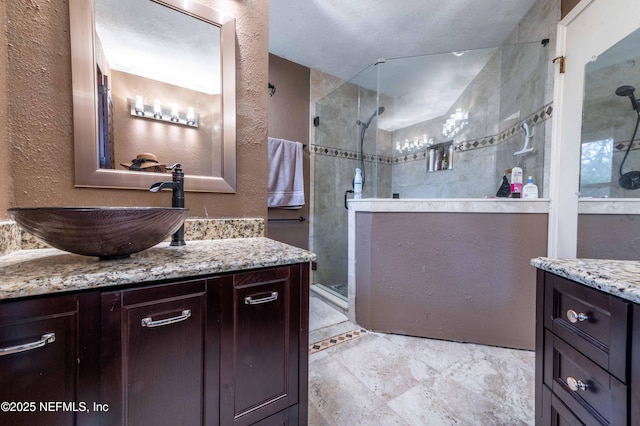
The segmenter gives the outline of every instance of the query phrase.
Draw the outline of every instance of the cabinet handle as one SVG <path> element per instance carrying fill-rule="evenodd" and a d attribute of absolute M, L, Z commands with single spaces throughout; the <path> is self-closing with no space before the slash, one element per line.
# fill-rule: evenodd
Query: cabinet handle
<path fill-rule="evenodd" d="M 12 354 L 31 350 L 42 347 L 47 344 L 55 342 L 55 333 L 48 333 L 41 336 L 40 340 L 33 342 L 25 344 L 4 348 L 0 348 L 0 356 L 8 355 Z"/>
<path fill-rule="evenodd" d="M 589 388 L 589 384 L 585 383 L 578 379 L 574 378 L 570 376 L 566 378 L 566 382 L 570 389 L 571 390 L 575 392 L 581 390 L 585 391 Z"/>
<path fill-rule="evenodd" d="M 187 319 L 191 316 L 191 309 L 187 309 L 182 311 L 181 315 L 175 317 L 154 321 L 152 318 L 148 317 L 142 319 L 141 322 L 142 327 L 156 327 L 163 326 L 183 321 Z"/>
<path fill-rule="evenodd" d="M 249 296 L 245 297 L 244 302 L 245 300 L 245 304 L 252 305 L 267 303 L 278 299 L 278 292 L 271 292 L 271 294 L 265 297 L 260 298 L 256 299 L 253 299 L 253 296 Z"/>
<path fill-rule="evenodd" d="M 584 313 L 577 313 L 573 310 L 571 309 L 567 311 L 566 315 L 568 319 L 571 323 L 581 322 L 586 320 L 589 319 L 588 315 Z"/>

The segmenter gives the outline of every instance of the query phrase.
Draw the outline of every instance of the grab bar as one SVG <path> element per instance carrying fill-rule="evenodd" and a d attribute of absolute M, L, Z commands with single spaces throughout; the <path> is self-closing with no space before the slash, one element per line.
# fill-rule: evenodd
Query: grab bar
<path fill-rule="evenodd" d="M 345 190 L 344 199 L 344 203 L 345 209 L 349 210 L 348 209 L 347 198 L 347 194 L 349 193 L 353 193 L 355 192 L 351 189 L 350 189 L 346 191 Z"/>

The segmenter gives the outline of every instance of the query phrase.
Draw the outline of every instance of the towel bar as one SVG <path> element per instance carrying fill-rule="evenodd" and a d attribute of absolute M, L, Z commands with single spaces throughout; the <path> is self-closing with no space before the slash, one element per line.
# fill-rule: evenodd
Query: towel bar
<path fill-rule="evenodd" d="M 273 219 L 268 219 L 269 222 L 278 222 L 291 221 L 304 222 L 307 220 L 303 217 L 301 216 L 297 218 L 291 218 Z"/>

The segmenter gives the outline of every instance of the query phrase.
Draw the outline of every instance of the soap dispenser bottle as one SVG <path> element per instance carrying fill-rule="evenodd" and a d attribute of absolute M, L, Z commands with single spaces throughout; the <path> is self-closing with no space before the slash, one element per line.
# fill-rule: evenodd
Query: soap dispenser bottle
<path fill-rule="evenodd" d="M 533 199 L 538 198 L 538 190 L 537 185 L 534 184 L 532 176 L 529 176 L 528 179 L 527 183 L 523 188 L 523 193 L 522 191 L 523 198 Z"/>
<path fill-rule="evenodd" d="M 523 172 L 520 167 L 513 167 L 511 171 L 511 198 L 521 198 L 523 187 L 523 178 L 522 180 Z"/>
<path fill-rule="evenodd" d="M 356 168 L 355 170 L 354 185 L 353 183 L 354 191 L 354 198 L 357 199 L 361 199 L 362 195 L 363 179 L 362 172 L 360 168 Z"/>

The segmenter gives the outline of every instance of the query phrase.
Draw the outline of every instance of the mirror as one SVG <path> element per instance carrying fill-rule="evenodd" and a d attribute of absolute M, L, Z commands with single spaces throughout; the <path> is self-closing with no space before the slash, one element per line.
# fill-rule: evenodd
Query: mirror
<path fill-rule="evenodd" d="M 640 29 L 630 34 L 586 64 L 583 99 L 583 111 L 581 135 L 580 197 L 636 198 L 640 196 L 640 176 L 640 154 L 637 143 L 630 144 L 640 113 L 635 96 L 640 96 L 640 91 L 634 92 L 634 88 L 640 89 Z M 636 133 L 634 140 L 637 141 L 640 133 Z"/>
<path fill-rule="evenodd" d="M 235 19 L 223 16 L 209 7 L 190 0 L 69 0 L 73 83 L 75 183 L 77 187 L 97 187 L 147 190 L 155 182 L 171 179 L 165 168 L 179 162 L 185 173 L 185 191 L 234 193 L 236 184 L 235 73 Z"/>

